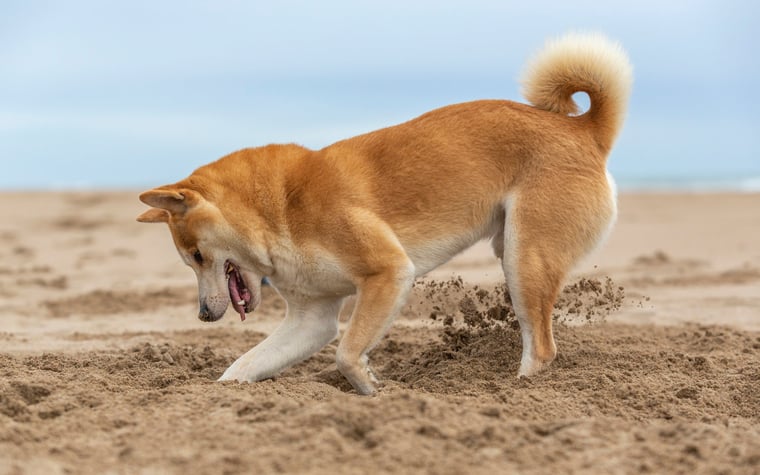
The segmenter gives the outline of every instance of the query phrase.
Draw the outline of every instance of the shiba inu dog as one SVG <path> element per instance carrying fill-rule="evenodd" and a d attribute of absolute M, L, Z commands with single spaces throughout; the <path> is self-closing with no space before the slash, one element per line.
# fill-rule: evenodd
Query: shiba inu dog
<path fill-rule="evenodd" d="M 606 169 L 607 158 L 624 120 L 632 79 L 631 65 L 619 45 L 598 34 L 575 35 L 552 41 L 528 64 L 522 84 L 529 105 L 502 100 L 484 100 L 446 106 L 399 125 L 344 140 L 317 151 L 292 144 L 243 149 L 202 167 L 183 180 L 142 193 L 139 199 L 151 207 L 137 221 L 167 223 L 182 260 L 195 271 L 198 278 L 201 321 L 215 321 L 222 317 L 230 303 L 242 319 L 260 303 L 260 283 L 265 276 L 287 302 L 287 313 L 281 325 L 263 341 L 234 362 L 219 380 L 257 381 L 270 377 L 319 350 L 338 335 L 338 314 L 345 296 L 357 294 L 356 306 L 336 352 L 337 367 L 360 394 L 374 394 L 377 382 L 368 364 L 368 352 L 377 344 L 404 303 L 415 279 L 442 264 L 480 239 L 491 238 L 495 254 L 501 259 L 508 287 L 521 329 L 523 347 L 519 375 L 532 375 L 553 361 L 557 352 L 552 332 L 552 309 L 568 270 L 607 235 L 616 218 L 616 188 Z M 590 108 L 581 115 L 571 95 L 580 91 L 589 95 Z"/>

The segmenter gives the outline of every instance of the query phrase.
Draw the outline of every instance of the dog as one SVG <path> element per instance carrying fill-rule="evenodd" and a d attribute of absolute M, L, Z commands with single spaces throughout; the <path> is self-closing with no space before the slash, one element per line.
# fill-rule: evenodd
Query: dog
<path fill-rule="evenodd" d="M 260 303 L 261 280 L 265 278 L 287 302 L 286 318 L 268 337 L 238 359 L 218 379 L 252 382 L 267 379 L 318 351 L 338 336 L 338 315 L 344 298 L 356 293 L 356 305 L 336 352 L 337 368 L 360 395 L 375 394 L 378 382 L 368 364 L 368 353 L 378 343 L 405 302 L 415 279 L 440 265 L 481 239 L 491 239 L 493 250 L 502 263 L 508 289 L 521 328 L 522 352 L 518 375 L 530 376 L 546 367 L 558 354 L 552 331 L 552 308 L 571 266 L 597 246 L 609 232 L 617 215 L 615 184 L 606 169 L 607 157 L 623 124 L 632 82 L 632 69 L 623 48 L 599 34 L 571 34 L 549 42 L 528 64 L 523 79 L 523 93 L 530 105 L 503 100 L 481 100 L 442 107 L 407 122 L 344 140 L 316 151 L 292 143 L 243 149 L 201 167 L 182 181 L 143 192 L 138 199 L 152 207 L 137 218 L 139 222 L 167 223 L 181 259 L 196 272 L 199 288 L 200 320 L 210 322 L 221 319 L 230 304 L 242 319 Z M 588 110 L 580 114 L 572 95 L 584 91 L 591 101 Z"/>

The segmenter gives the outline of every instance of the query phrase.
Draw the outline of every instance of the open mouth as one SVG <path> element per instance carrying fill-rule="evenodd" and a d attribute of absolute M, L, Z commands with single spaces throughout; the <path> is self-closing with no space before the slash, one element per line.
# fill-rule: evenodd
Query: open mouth
<path fill-rule="evenodd" d="M 251 291 L 248 288 L 245 281 L 242 276 L 239 269 L 234 263 L 227 261 L 225 264 L 225 271 L 226 273 L 230 299 L 233 307 L 240 315 L 241 321 L 245 320 L 245 313 L 250 311 L 250 305 L 253 298 Z"/>

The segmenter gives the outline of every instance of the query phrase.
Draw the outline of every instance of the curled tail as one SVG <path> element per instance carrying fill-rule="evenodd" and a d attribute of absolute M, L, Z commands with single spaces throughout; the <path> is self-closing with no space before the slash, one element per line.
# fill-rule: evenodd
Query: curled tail
<path fill-rule="evenodd" d="M 622 127 L 632 84 L 632 67 L 626 54 L 620 45 L 599 34 L 570 34 L 557 40 L 548 41 L 544 48 L 528 64 L 522 77 L 523 95 L 534 107 L 564 115 L 577 114 L 579 110 L 571 95 L 577 92 L 585 92 L 590 97 L 590 109 L 582 117 L 587 117 L 592 124 L 594 136 L 599 145 L 606 153 L 610 150 L 617 135 Z"/>

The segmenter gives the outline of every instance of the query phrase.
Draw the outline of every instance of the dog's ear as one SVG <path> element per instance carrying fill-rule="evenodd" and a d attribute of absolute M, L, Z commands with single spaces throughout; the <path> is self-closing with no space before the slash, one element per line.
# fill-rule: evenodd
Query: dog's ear
<path fill-rule="evenodd" d="M 167 210 L 158 208 L 151 208 L 140 215 L 135 219 L 139 222 L 146 223 L 158 223 L 163 222 L 165 223 L 169 221 L 170 214 Z"/>
<path fill-rule="evenodd" d="M 166 187 L 153 189 L 140 194 L 139 199 L 144 203 L 152 207 L 167 211 L 173 214 L 181 214 L 186 213 L 187 209 L 197 204 L 200 199 L 200 195 L 195 191 L 187 189 L 179 189 Z"/>

